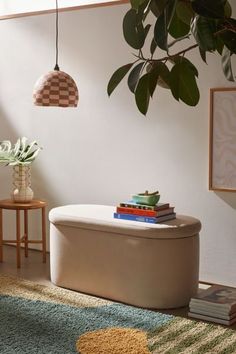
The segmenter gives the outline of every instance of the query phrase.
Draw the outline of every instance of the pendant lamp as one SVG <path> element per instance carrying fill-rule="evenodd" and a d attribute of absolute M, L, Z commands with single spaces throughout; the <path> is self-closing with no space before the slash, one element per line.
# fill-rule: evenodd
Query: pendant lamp
<path fill-rule="evenodd" d="M 78 90 L 75 82 L 71 76 L 64 72 L 59 70 L 58 61 L 58 0 L 56 0 L 56 63 L 53 71 L 51 71 L 39 78 L 34 87 L 33 94 L 34 105 L 39 106 L 46 106 L 69 107 L 77 107 L 79 97 Z"/>

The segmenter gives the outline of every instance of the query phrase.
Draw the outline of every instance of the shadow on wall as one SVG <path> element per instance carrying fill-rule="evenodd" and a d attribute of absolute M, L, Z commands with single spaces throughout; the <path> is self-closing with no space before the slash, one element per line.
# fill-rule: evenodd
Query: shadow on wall
<path fill-rule="evenodd" d="M 224 192 L 216 191 L 215 194 L 219 197 L 232 208 L 235 209 L 236 209 L 236 193 L 234 192 Z"/>
<path fill-rule="evenodd" d="M 49 211 L 52 208 L 60 204 L 60 199 L 55 197 L 50 191 L 46 178 L 46 174 L 42 173 L 37 166 L 37 162 L 32 164 L 32 189 L 33 189 L 35 198 L 46 200 L 48 204 L 47 210 Z M 0 199 L 9 199 L 13 188 L 12 183 L 12 167 L 8 166 L 0 165 Z M 18 132 L 14 128 L 9 121 L 5 112 L 1 106 L 0 111 L 0 141 L 5 140 L 9 140 L 15 142 L 19 136 Z M 42 237 L 39 235 L 41 231 L 39 227 L 40 224 L 39 213 L 33 212 L 30 218 L 29 223 L 29 227 L 32 235 L 32 239 Z M 15 234 L 14 230 L 14 226 L 12 220 L 12 215 L 10 216 L 8 211 L 4 211 L 8 215 L 4 220 L 4 237 L 11 239 L 14 237 L 10 236 Z M 49 223 L 47 220 L 47 233 L 49 236 Z"/>

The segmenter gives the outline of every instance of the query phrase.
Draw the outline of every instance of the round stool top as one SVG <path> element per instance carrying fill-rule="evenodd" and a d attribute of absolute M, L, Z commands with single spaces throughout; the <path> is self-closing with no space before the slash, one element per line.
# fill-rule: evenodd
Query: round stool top
<path fill-rule="evenodd" d="M 189 216 L 181 215 L 177 215 L 176 219 L 162 223 L 154 224 L 143 222 L 132 221 L 126 220 L 114 219 L 113 215 L 117 207 L 100 205 L 85 205 L 79 204 L 77 205 L 69 205 L 55 208 L 50 211 L 49 216 L 49 220 L 54 224 L 64 225 L 86 229 L 109 232 L 113 234 L 116 233 L 131 235 L 144 238 L 166 238 L 164 239 L 173 238 L 181 238 L 190 237 L 198 234 L 201 228 L 201 224 L 199 220 Z"/>
<path fill-rule="evenodd" d="M 6 199 L 4 200 L 0 200 L 0 209 L 4 209 L 19 210 L 37 209 L 45 207 L 47 205 L 45 201 L 35 199 L 29 202 L 24 203 L 14 202 L 14 201 L 10 199 Z"/>

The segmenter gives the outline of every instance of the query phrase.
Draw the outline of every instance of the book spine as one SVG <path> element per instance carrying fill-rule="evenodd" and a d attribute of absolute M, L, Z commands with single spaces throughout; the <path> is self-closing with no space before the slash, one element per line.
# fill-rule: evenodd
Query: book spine
<path fill-rule="evenodd" d="M 154 206 L 149 205 L 137 204 L 129 202 L 123 202 L 118 206 L 121 207 L 132 208 L 140 210 L 148 210 L 157 211 L 169 208 L 169 203 L 161 203 Z"/>
<path fill-rule="evenodd" d="M 215 309 L 223 309 L 229 312 L 233 310 L 232 305 L 224 303 L 216 303 L 209 301 L 200 299 L 196 299 L 192 298 L 190 302 L 190 306 L 196 306 L 201 305 L 208 308 Z"/>
<path fill-rule="evenodd" d="M 117 213 L 128 214 L 144 216 L 152 217 L 156 217 L 165 215 L 173 213 L 174 207 L 169 208 L 157 211 L 151 210 L 145 210 L 133 208 L 123 207 L 117 207 Z"/>
<path fill-rule="evenodd" d="M 190 312 L 206 316 L 215 317 L 220 319 L 229 320 L 230 320 L 236 317 L 236 314 L 230 315 L 225 314 L 225 313 L 209 311 L 201 309 L 194 308 L 190 307 Z"/>
<path fill-rule="evenodd" d="M 236 322 L 236 318 L 231 320 L 226 320 L 218 318 L 207 316 L 202 315 L 190 312 L 188 314 L 189 318 L 190 317 L 202 320 L 204 320 L 217 323 L 226 325 L 230 325 Z"/>
<path fill-rule="evenodd" d="M 169 214 L 164 216 L 156 217 L 150 217 L 135 215 L 130 214 L 126 214 L 114 213 L 114 218 L 126 220 L 136 221 L 150 223 L 158 223 L 158 222 L 170 220 L 175 218 L 175 213 Z"/>
<path fill-rule="evenodd" d="M 209 306 L 202 304 L 194 304 L 190 302 L 189 307 L 190 308 L 192 312 L 196 312 L 200 311 L 202 313 L 206 311 L 218 314 L 229 315 L 234 312 L 234 311 L 220 307 L 214 306 Z"/>
<path fill-rule="evenodd" d="M 155 206 L 138 205 L 126 203 L 120 203 L 120 207 L 135 208 L 135 209 L 146 210 L 155 210 Z"/>
<path fill-rule="evenodd" d="M 148 217 L 136 215 L 126 214 L 114 213 L 114 218 L 119 219 L 135 221 L 151 223 L 156 223 L 156 218 L 152 217 Z"/>

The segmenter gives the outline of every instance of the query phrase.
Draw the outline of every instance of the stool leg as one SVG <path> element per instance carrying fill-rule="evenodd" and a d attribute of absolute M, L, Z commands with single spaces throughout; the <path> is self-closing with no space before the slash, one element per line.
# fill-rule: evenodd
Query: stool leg
<path fill-rule="evenodd" d="M 43 259 L 43 263 L 46 263 L 46 212 L 45 214 L 46 209 L 44 206 L 42 209 L 42 245 Z"/>
<path fill-rule="evenodd" d="M 16 234 L 17 240 L 16 238 L 17 244 L 16 243 L 17 249 L 17 268 L 20 268 L 21 267 L 20 252 L 21 241 L 20 232 L 20 210 L 16 210 Z"/>
<path fill-rule="evenodd" d="M 24 232 L 25 248 L 25 257 L 28 257 L 28 210 L 24 210 Z"/>
<path fill-rule="evenodd" d="M 3 260 L 3 212 L 1 208 L 0 210 L 0 262 L 4 261 Z"/>

